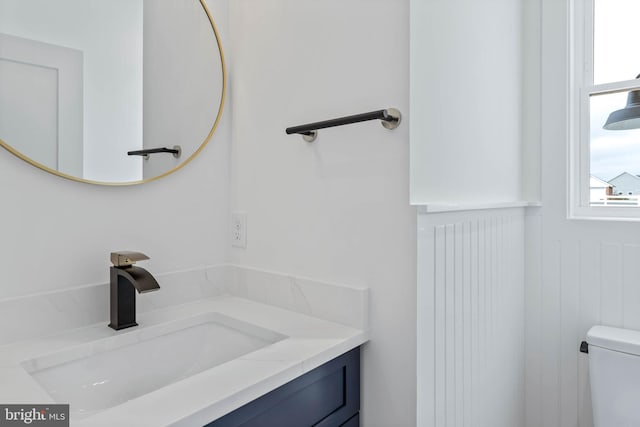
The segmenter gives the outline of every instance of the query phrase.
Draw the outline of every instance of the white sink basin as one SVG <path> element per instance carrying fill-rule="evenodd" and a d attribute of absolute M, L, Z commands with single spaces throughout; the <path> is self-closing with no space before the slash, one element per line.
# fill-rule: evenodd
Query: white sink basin
<path fill-rule="evenodd" d="M 22 362 L 22 366 L 50 395 L 57 403 L 69 403 L 72 418 L 79 419 L 115 406 L 274 343 L 287 337 L 272 331 L 216 313 L 207 313 L 146 328 L 140 327 L 122 332 L 115 336 Z"/>

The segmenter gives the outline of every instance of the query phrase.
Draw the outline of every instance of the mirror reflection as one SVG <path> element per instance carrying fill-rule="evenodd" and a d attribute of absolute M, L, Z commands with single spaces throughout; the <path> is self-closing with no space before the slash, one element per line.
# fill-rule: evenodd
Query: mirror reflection
<path fill-rule="evenodd" d="M 0 143 L 11 152 L 44 169 L 71 179 L 106 184 L 139 183 L 163 176 L 181 167 L 197 155 L 213 134 L 221 113 L 225 88 L 224 63 L 216 28 L 204 1 L 192 0 L 0 0 Z M 152 154 L 140 156 L 139 150 L 151 150 Z"/>

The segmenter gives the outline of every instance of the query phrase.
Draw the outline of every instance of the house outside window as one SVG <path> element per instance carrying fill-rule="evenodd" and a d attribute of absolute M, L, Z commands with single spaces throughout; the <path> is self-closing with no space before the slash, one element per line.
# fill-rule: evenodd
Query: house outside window
<path fill-rule="evenodd" d="M 570 104 L 572 127 L 570 154 L 570 198 L 569 217 L 580 218 L 613 219 L 640 219 L 640 77 L 640 50 L 640 27 L 636 24 L 640 16 L 640 0 L 573 0 L 572 60 L 572 91 Z"/>

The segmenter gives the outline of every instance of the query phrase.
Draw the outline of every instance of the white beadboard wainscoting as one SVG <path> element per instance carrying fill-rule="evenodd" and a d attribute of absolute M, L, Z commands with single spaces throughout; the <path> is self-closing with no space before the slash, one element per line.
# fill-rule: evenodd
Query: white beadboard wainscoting
<path fill-rule="evenodd" d="M 418 427 L 516 427 L 524 425 L 525 391 L 525 286 L 525 208 L 508 208 L 432 214 L 420 213 L 418 220 L 418 324 L 417 328 L 418 356 L 417 371 Z"/>
<path fill-rule="evenodd" d="M 585 340 L 587 332 L 594 324 L 640 330 L 640 225 L 635 223 L 592 221 L 568 221 L 561 218 L 532 217 L 528 218 L 527 313 L 527 427 L 593 427 L 589 373 L 589 356 L 579 352 L 580 342 Z"/>

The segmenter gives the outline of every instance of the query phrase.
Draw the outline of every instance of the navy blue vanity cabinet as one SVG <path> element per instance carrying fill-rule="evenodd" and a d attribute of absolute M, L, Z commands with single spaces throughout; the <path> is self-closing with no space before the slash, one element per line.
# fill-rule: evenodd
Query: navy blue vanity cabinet
<path fill-rule="evenodd" d="M 332 360 L 226 415 L 210 423 L 206 427 L 359 427 L 360 389 L 360 349 L 356 348 Z"/>

